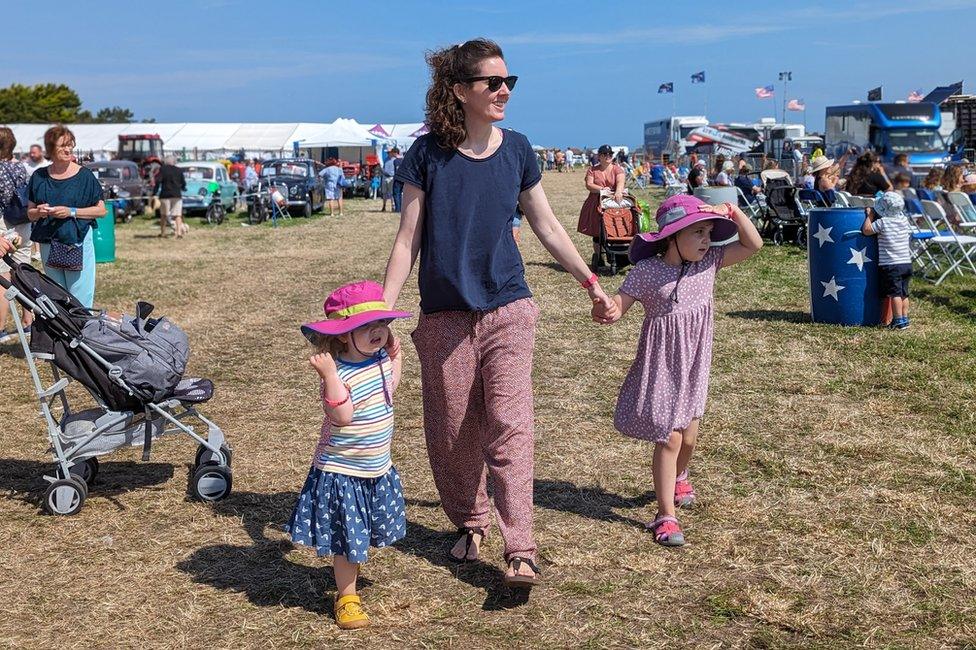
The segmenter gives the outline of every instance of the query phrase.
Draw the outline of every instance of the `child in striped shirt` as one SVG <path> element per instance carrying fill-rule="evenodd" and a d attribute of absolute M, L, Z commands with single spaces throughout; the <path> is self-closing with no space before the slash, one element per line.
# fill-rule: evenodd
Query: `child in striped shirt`
<path fill-rule="evenodd" d="M 873 221 L 869 211 L 862 225 L 862 234 L 878 236 L 881 297 L 890 297 L 892 308 L 892 316 L 891 328 L 901 330 L 909 327 L 909 282 L 912 276 L 912 266 L 910 242 L 913 229 L 905 210 L 905 200 L 899 192 L 888 191 L 876 197 L 874 212 L 881 218 Z"/>
<path fill-rule="evenodd" d="M 400 380 L 402 360 L 398 340 L 388 328 L 393 319 L 410 317 L 409 313 L 389 310 L 383 300 L 381 285 L 367 281 L 344 285 L 332 293 L 325 302 L 326 320 L 305 324 L 301 330 L 317 349 L 310 362 L 320 376 L 322 404 L 326 415 L 308 475 L 287 528 L 293 542 L 315 548 L 319 556 L 332 555 L 338 592 L 335 602 L 335 618 L 341 629 L 358 629 L 370 624 L 355 588 L 360 565 L 366 561 L 369 547 L 385 547 L 403 538 L 407 530 L 400 477 L 392 465 L 390 451 L 394 427 L 392 396 Z"/>

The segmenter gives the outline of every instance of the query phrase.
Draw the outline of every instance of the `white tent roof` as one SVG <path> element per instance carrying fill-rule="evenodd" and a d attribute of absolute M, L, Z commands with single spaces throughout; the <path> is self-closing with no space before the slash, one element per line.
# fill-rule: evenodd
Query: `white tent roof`
<path fill-rule="evenodd" d="M 293 140 L 292 135 L 298 127 L 298 123 L 244 123 L 225 141 L 224 148 L 231 150 L 243 149 L 250 150 L 275 151 L 283 149 L 291 149 Z"/>
<path fill-rule="evenodd" d="M 243 123 L 187 123 L 169 139 L 164 138 L 164 148 L 168 151 L 195 150 L 206 151 L 226 150 L 226 141 L 241 127 Z"/>
<path fill-rule="evenodd" d="M 340 118 L 317 133 L 311 134 L 300 144 L 304 148 L 333 147 L 372 147 L 385 139 L 368 132 L 367 128 L 352 119 L 344 118 Z"/>

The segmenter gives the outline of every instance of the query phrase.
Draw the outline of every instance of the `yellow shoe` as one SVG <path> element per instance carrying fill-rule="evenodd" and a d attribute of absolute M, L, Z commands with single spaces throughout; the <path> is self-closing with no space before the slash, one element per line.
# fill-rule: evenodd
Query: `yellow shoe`
<path fill-rule="evenodd" d="M 348 630 L 364 628 L 369 625 L 369 618 L 361 606 L 361 601 L 358 595 L 353 594 L 340 597 L 335 600 L 335 617 L 339 628 Z"/>

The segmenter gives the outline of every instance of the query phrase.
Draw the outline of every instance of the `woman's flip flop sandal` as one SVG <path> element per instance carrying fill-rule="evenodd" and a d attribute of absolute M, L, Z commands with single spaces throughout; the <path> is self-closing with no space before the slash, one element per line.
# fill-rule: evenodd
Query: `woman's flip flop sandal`
<path fill-rule="evenodd" d="M 673 547 L 683 546 L 686 543 L 678 521 L 674 516 L 664 516 L 657 518 L 646 525 L 654 534 L 654 538 L 656 542 L 664 546 Z"/>
<path fill-rule="evenodd" d="M 473 528 L 461 527 L 457 529 L 457 533 L 466 537 L 464 551 L 464 555 L 459 558 L 450 553 L 448 554 L 454 562 L 464 563 L 477 561 L 478 558 L 470 559 L 467 557 L 474 540 L 474 535 L 480 535 L 482 543 L 486 536 L 486 530 L 483 528 Z"/>
<path fill-rule="evenodd" d="M 542 582 L 541 577 L 541 571 L 531 559 L 523 557 L 513 557 L 509 562 L 509 566 L 512 568 L 515 575 L 510 576 L 506 574 L 503 579 L 505 586 L 521 588 L 530 588 L 538 585 Z M 530 567 L 534 573 L 530 576 L 526 575 L 521 575 L 518 573 L 523 563 Z"/>

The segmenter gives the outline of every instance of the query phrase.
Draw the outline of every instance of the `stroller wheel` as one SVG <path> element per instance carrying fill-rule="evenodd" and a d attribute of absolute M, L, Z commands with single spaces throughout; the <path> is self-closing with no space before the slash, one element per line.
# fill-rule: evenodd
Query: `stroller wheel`
<path fill-rule="evenodd" d="M 784 233 L 783 233 L 782 229 L 776 229 L 772 234 L 772 241 L 775 246 L 780 246 L 784 243 L 785 239 Z"/>
<path fill-rule="evenodd" d="M 75 464 L 71 467 L 70 472 L 71 476 L 76 477 L 80 477 L 84 482 L 86 486 L 92 483 L 97 475 L 99 470 L 99 462 L 95 457 L 91 457 Z M 59 465 L 56 469 L 56 475 L 60 478 L 65 478 Z"/>
<path fill-rule="evenodd" d="M 74 475 L 67 479 L 59 479 L 50 484 L 45 493 L 43 508 L 51 515 L 70 516 L 78 513 L 84 504 L 87 496 L 87 487 L 83 479 Z"/>
<path fill-rule="evenodd" d="M 195 467 L 198 468 L 203 465 L 218 465 L 216 454 L 204 445 L 199 445 L 195 459 Z M 226 444 L 222 444 L 220 448 L 223 452 L 227 460 L 227 465 L 230 466 L 232 462 L 232 450 Z"/>
<path fill-rule="evenodd" d="M 232 473 L 229 467 L 213 465 L 204 465 L 196 469 L 192 479 L 191 488 L 193 497 L 201 501 L 214 502 L 224 499 L 230 494 L 232 486 Z"/>
<path fill-rule="evenodd" d="M 807 247 L 807 230 L 805 226 L 800 226 L 797 230 L 795 238 L 795 243 L 802 247 Z"/>

